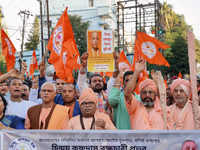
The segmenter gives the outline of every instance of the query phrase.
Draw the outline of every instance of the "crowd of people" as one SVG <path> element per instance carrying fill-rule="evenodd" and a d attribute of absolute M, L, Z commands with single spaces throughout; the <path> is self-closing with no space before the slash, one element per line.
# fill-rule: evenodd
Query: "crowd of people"
<path fill-rule="evenodd" d="M 85 130 L 170 130 L 195 130 L 195 121 L 193 115 L 191 88 L 191 84 L 189 80 L 173 77 L 166 90 L 166 110 L 162 110 L 159 87 L 160 82 L 156 82 L 155 80 L 147 79 L 139 83 L 139 96 L 134 92 L 138 83 L 138 77 L 145 68 L 145 61 L 141 59 L 135 63 L 135 71 L 127 71 L 123 68 L 119 71 L 119 56 L 115 51 L 113 54 L 115 65 L 115 69 L 112 76 L 107 83 L 107 88 L 104 87 L 103 77 L 99 74 L 92 74 L 86 84 L 86 73 L 88 54 L 86 51 L 81 57 L 82 66 L 78 74 L 77 83 L 68 83 L 58 78 L 53 82 L 47 81 L 45 74 L 45 64 L 43 60 L 38 67 L 40 74 L 32 82 L 28 80 L 23 80 L 23 72 L 26 72 L 27 66 L 23 61 L 22 66 L 22 74 L 15 68 L 0 77 L 0 129 L 50 129 Z M 166 121 L 163 117 L 166 112 Z M 199 90 L 200 84 L 197 84 Z"/>

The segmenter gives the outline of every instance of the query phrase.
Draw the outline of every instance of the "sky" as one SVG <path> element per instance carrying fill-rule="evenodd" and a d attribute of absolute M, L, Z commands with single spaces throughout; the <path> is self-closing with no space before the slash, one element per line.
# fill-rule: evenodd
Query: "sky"
<path fill-rule="evenodd" d="M 2 6 L 2 10 L 4 15 L 4 21 L 5 21 L 8 28 L 8 33 L 11 40 L 15 46 L 18 51 L 20 51 L 21 39 L 22 18 L 17 14 L 22 10 L 29 10 L 33 15 L 38 14 L 39 16 L 39 2 L 36 0 L 0 0 L 0 5 Z M 195 37 L 200 40 L 200 18 L 199 16 L 200 12 L 200 8 L 197 6 L 200 6 L 200 0 L 158 0 L 162 3 L 165 1 L 173 6 L 173 11 L 174 9 L 175 13 L 184 14 L 185 18 L 187 24 L 192 26 L 194 30 Z M 25 34 L 25 42 L 27 37 L 27 36 L 31 28 L 31 26 L 34 20 L 34 16 L 30 16 L 26 23 Z M 144 1 L 148 2 L 153 0 L 138 0 L 140 1 Z M 52 0 L 55 1 L 57 0 Z"/>

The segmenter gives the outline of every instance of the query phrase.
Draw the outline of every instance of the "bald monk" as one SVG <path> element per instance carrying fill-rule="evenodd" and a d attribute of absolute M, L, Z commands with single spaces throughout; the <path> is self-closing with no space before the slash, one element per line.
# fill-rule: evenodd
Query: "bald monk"
<path fill-rule="evenodd" d="M 54 99 L 57 93 L 56 92 L 56 88 L 54 84 L 50 82 L 46 82 L 42 85 L 41 89 L 40 94 L 42 100 L 42 104 L 37 105 L 29 108 L 25 120 L 25 128 L 28 129 L 67 129 L 67 125 L 69 118 L 68 111 L 69 113 L 69 108 L 54 103 Z"/>
<path fill-rule="evenodd" d="M 67 129 L 74 130 L 116 130 L 116 128 L 111 121 L 109 116 L 106 114 L 98 112 L 100 111 L 97 109 L 98 99 L 97 97 L 91 88 L 87 88 L 85 89 L 84 89 L 80 96 L 79 101 L 80 108 L 81 112 L 81 115 L 76 116 L 69 120 L 68 124 Z"/>
<path fill-rule="evenodd" d="M 177 79 L 173 81 L 171 85 L 171 91 L 173 95 L 175 102 L 175 104 L 171 105 L 170 108 L 173 119 L 175 124 L 174 125 L 174 129 L 177 130 L 194 130 L 195 128 L 194 120 L 193 115 L 192 104 L 190 100 L 189 100 L 191 93 L 191 86 L 190 82 L 184 79 Z"/>
<path fill-rule="evenodd" d="M 135 63 L 135 71 L 133 75 L 127 84 L 124 91 L 125 100 L 125 104 L 130 117 L 131 129 L 134 130 L 164 130 L 165 128 L 164 124 L 162 106 L 161 108 L 160 100 L 157 96 L 157 87 L 153 80 L 149 79 L 147 79 L 139 84 L 139 90 L 141 98 L 141 102 L 137 100 L 136 99 L 132 93 L 133 93 L 136 86 L 136 82 L 139 75 L 145 68 L 145 61 L 141 59 Z M 172 116 L 168 107 L 167 108 L 167 129 L 173 129 L 173 121 Z"/>

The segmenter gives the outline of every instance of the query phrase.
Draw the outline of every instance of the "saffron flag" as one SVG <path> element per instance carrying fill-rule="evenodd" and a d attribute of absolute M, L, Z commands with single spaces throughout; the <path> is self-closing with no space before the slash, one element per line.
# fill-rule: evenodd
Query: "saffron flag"
<path fill-rule="evenodd" d="M 168 62 L 164 57 L 159 51 L 158 48 L 166 49 L 171 47 L 167 45 L 150 36 L 145 33 L 139 32 L 137 30 L 138 47 L 140 52 L 144 59 L 145 59 L 151 64 L 162 65 L 166 65 L 164 66 L 170 67 L 169 63 Z"/>
<path fill-rule="evenodd" d="M 35 72 L 35 69 L 38 70 L 37 60 L 35 50 L 34 50 L 32 54 L 31 62 L 29 70 L 30 74 L 30 76 L 34 74 L 33 73 Z"/>
<path fill-rule="evenodd" d="M 131 70 L 131 66 L 129 62 L 124 53 L 124 51 L 121 51 L 119 54 L 120 57 L 119 62 L 119 70 L 123 69 L 121 68 L 126 68 L 126 71 L 130 71 Z M 112 77 L 113 72 L 106 72 L 105 75 L 106 76 Z"/>
<path fill-rule="evenodd" d="M 135 39 L 135 49 L 133 62 L 131 68 L 132 71 L 136 70 L 135 69 L 135 62 L 141 58 L 141 56 L 140 52 L 138 48 L 138 41 L 139 40 Z"/>
<path fill-rule="evenodd" d="M 56 72 L 56 75 L 61 79 L 67 82 L 71 82 L 72 80 L 72 71 L 74 67 L 74 63 L 75 57 L 73 56 L 80 55 L 77 49 L 72 28 L 67 12 L 67 7 L 58 21 L 56 27 L 55 27 L 48 44 L 47 47 L 51 52 L 50 58 L 49 59 L 49 63 L 53 64 Z"/>
<path fill-rule="evenodd" d="M 180 71 L 179 72 L 178 78 L 181 78 L 182 80 L 182 75 Z"/>
<path fill-rule="evenodd" d="M 15 58 L 14 53 L 15 55 L 16 50 L 13 44 L 7 35 L 4 31 L 2 27 L 1 29 L 1 33 L 2 47 L 2 52 L 5 57 L 7 65 L 7 72 L 8 72 L 14 67 L 15 63 Z"/>

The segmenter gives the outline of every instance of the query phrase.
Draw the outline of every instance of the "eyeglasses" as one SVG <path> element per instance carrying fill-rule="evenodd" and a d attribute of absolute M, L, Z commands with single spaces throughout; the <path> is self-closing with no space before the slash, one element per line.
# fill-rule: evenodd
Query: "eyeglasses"
<path fill-rule="evenodd" d="M 147 93 L 150 95 L 154 94 L 156 92 L 152 91 L 144 91 L 140 92 L 144 95 L 147 95 Z"/>
<path fill-rule="evenodd" d="M 181 90 L 174 89 L 174 93 L 177 94 L 178 92 L 179 90 L 182 95 L 185 91 L 182 89 Z"/>
<path fill-rule="evenodd" d="M 86 105 L 90 106 L 96 103 L 93 102 L 91 101 L 89 102 L 83 102 L 82 101 L 81 106 L 86 106 Z"/>
<path fill-rule="evenodd" d="M 46 92 L 50 93 L 55 91 L 51 90 L 40 90 L 45 93 Z"/>

